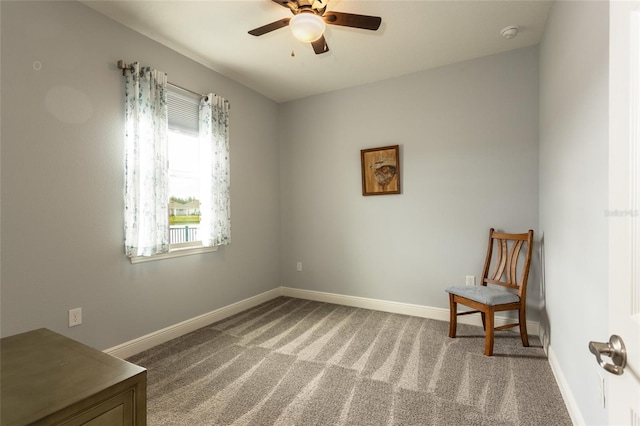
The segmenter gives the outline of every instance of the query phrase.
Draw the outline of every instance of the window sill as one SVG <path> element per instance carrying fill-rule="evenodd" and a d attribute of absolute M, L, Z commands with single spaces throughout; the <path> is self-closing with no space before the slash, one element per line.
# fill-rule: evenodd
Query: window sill
<path fill-rule="evenodd" d="M 175 258 L 217 251 L 219 249 L 216 247 L 207 247 L 199 246 L 193 247 L 194 246 L 182 248 L 172 249 L 169 253 L 165 253 L 152 256 L 141 256 L 131 257 L 130 260 L 132 264 L 142 263 L 160 260 Z"/>

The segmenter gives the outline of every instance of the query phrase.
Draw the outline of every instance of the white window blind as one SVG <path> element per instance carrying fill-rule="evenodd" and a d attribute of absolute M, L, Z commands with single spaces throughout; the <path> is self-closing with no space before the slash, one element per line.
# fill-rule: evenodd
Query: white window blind
<path fill-rule="evenodd" d="M 168 117 L 168 124 L 170 129 L 197 136 L 199 132 L 199 106 L 201 98 L 195 94 L 191 94 L 175 87 L 167 86 L 167 93 Z"/>

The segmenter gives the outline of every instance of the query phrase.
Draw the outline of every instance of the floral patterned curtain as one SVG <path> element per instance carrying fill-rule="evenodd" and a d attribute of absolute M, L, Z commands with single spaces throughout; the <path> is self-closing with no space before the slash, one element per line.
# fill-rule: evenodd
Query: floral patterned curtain
<path fill-rule="evenodd" d="M 166 86 L 167 78 L 163 72 L 140 67 L 136 61 L 131 66 L 131 70 L 126 72 L 125 93 L 125 250 L 128 257 L 143 256 L 151 256 L 169 251 L 169 230 L 168 211 L 169 185 L 167 169 L 168 159 L 168 116 Z"/>
<path fill-rule="evenodd" d="M 210 94 L 201 100 L 199 117 L 201 165 L 201 219 L 200 228 L 202 244 L 207 247 L 230 244 L 230 189 L 229 144 L 229 103 L 223 98 L 214 94 Z"/>

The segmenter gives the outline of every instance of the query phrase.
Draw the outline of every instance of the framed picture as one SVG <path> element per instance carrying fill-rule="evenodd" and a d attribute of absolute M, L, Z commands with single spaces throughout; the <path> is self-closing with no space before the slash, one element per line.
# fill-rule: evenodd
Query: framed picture
<path fill-rule="evenodd" d="M 400 194 L 400 180 L 399 145 L 383 147 L 361 150 L 362 191 L 363 196 L 374 195 Z"/>

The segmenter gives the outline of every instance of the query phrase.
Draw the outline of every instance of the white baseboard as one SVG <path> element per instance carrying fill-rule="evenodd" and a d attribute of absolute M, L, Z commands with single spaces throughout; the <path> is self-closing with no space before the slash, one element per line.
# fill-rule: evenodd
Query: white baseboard
<path fill-rule="evenodd" d="M 124 359 L 168 341 L 181 336 L 248 309 L 275 298 L 281 295 L 281 288 L 277 288 L 260 294 L 179 323 L 105 350 L 102 352 Z"/>
<path fill-rule="evenodd" d="M 282 295 L 297 298 L 344 305 L 393 313 L 408 315 L 444 321 L 449 322 L 449 309 L 439 308 L 413 304 L 352 296 L 286 287 L 282 287 Z M 478 315 L 468 315 L 458 317 L 458 323 L 471 325 L 482 326 L 481 317 Z M 539 323 L 534 321 L 527 321 L 527 330 L 530 335 L 539 335 Z M 500 316 L 495 316 L 495 326 L 505 325 L 514 322 L 511 319 Z"/>
<path fill-rule="evenodd" d="M 587 425 L 583 417 L 576 401 L 558 363 L 558 362 L 553 350 L 553 348 L 550 344 L 548 347 L 548 360 L 557 383 L 566 406 L 573 424 L 577 426 Z"/>
<path fill-rule="evenodd" d="M 286 287 L 279 287 L 210 312 L 148 334 L 130 341 L 105 350 L 104 352 L 123 359 L 129 357 L 163 343 L 191 332 L 280 296 L 285 296 L 303 299 L 343 305 L 445 321 L 449 321 L 449 310 L 435 307 L 345 295 Z M 481 326 L 481 320 L 479 315 L 458 317 L 458 323 Z M 539 335 L 539 322 L 527 321 L 528 334 Z M 494 322 L 497 327 L 513 321 L 497 315 Z"/>

